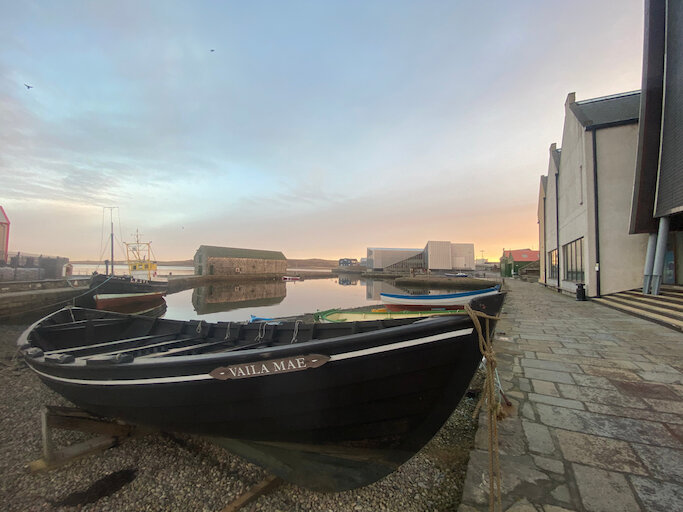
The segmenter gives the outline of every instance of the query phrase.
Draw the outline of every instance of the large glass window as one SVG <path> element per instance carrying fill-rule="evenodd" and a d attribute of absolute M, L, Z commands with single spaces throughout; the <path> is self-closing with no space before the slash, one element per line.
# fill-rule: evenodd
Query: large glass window
<path fill-rule="evenodd" d="M 564 279 L 568 281 L 579 282 L 584 282 L 583 244 L 583 238 L 580 238 L 563 246 L 564 274 Z"/>
<path fill-rule="evenodd" d="M 557 279 L 558 275 L 558 253 L 557 249 L 548 252 L 548 260 L 549 278 L 553 279 Z"/>

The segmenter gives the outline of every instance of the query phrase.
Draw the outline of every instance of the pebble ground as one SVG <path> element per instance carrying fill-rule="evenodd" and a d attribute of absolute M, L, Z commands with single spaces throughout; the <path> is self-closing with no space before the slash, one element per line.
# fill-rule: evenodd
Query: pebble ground
<path fill-rule="evenodd" d="M 33 474 L 27 472 L 26 465 L 41 456 L 40 412 L 47 405 L 71 405 L 43 385 L 32 371 L 16 358 L 15 341 L 26 325 L 0 325 L 0 509 L 9 512 L 55 511 L 118 512 L 220 511 L 242 493 L 268 476 L 266 471 L 197 437 L 178 435 L 153 434 L 126 441 L 122 445 L 82 459 L 50 472 Z M 426 447 L 396 472 L 376 483 L 360 489 L 338 493 L 319 493 L 284 483 L 242 509 L 250 512 L 263 511 L 454 511 L 460 503 L 469 455 L 478 425 L 471 415 L 475 403 L 466 397 L 442 429 Z M 60 444 L 82 439 L 81 434 L 56 431 L 55 440 Z"/>

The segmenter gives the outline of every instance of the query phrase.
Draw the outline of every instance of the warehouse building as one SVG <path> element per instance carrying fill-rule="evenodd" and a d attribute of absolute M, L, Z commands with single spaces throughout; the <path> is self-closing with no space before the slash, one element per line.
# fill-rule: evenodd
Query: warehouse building
<path fill-rule="evenodd" d="M 214 276 L 259 275 L 282 275 L 286 273 L 287 261 L 283 253 L 279 251 L 249 249 L 209 246 L 201 245 L 194 256 L 194 263 L 195 275 Z"/>
<path fill-rule="evenodd" d="M 452 243 L 448 241 L 429 241 L 423 249 L 389 248 L 367 248 L 367 267 L 375 271 L 396 272 L 409 272 L 413 270 L 446 271 L 453 270 L 475 270 L 474 243 Z"/>

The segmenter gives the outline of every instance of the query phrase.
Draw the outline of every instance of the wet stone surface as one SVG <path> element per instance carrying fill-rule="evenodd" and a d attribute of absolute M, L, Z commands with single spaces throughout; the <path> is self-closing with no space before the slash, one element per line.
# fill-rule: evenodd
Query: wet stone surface
<path fill-rule="evenodd" d="M 515 398 L 516 414 L 498 423 L 503 487 L 503 510 L 507 512 L 556 512 L 671 511 L 680 509 L 683 495 L 683 334 L 590 302 L 579 302 L 533 283 L 507 280 L 509 290 L 494 346 L 497 353 L 502 385 L 507 395 Z M 482 421 L 471 457 L 460 512 L 487 511 L 489 502 L 488 485 L 487 425 Z"/>

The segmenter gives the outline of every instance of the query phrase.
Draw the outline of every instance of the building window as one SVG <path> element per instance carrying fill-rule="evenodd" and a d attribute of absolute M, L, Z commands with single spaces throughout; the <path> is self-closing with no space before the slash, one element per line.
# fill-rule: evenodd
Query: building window
<path fill-rule="evenodd" d="M 553 279 L 557 279 L 558 275 L 558 253 L 557 249 L 548 252 L 548 258 L 549 278 Z"/>
<path fill-rule="evenodd" d="M 564 279 L 568 281 L 579 282 L 584 282 L 583 246 L 583 238 L 580 238 L 563 246 L 563 258 L 565 262 Z"/>

